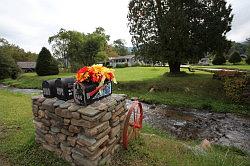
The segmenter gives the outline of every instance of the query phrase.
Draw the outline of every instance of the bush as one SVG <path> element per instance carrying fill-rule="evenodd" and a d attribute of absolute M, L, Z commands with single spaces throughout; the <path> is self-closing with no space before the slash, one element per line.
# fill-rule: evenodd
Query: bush
<path fill-rule="evenodd" d="M 16 79 L 21 71 L 18 67 L 14 60 L 11 56 L 4 54 L 1 52 L 0 53 L 0 79 L 10 78 L 15 79 Z"/>
<path fill-rule="evenodd" d="M 36 69 L 36 73 L 40 76 L 53 75 L 57 75 L 59 72 L 58 65 L 56 61 L 51 55 L 50 51 L 44 47 L 43 47 L 38 56 L 37 60 Z"/>
<path fill-rule="evenodd" d="M 222 55 L 216 55 L 212 62 L 213 65 L 221 65 L 225 63 L 226 61 L 225 57 Z"/>
<path fill-rule="evenodd" d="M 250 55 L 248 55 L 248 57 L 246 59 L 246 63 L 250 65 Z"/>
<path fill-rule="evenodd" d="M 237 102 L 241 102 L 243 99 L 243 93 L 245 88 L 247 84 L 247 80 L 246 77 L 229 77 L 224 80 L 224 89 L 227 97 L 231 99 L 232 101 Z"/>
<path fill-rule="evenodd" d="M 128 63 L 124 63 L 126 64 L 116 64 L 116 68 L 123 68 L 128 67 Z"/>
<path fill-rule="evenodd" d="M 230 57 L 229 62 L 234 64 L 237 63 L 241 62 L 241 58 L 239 53 L 237 52 L 233 52 L 231 56 Z"/>
<path fill-rule="evenodd" d="M 133 64 L 132 67 L 137 67 L 141 66 L 141 64 L 137 62 L 138 63 Z"/>

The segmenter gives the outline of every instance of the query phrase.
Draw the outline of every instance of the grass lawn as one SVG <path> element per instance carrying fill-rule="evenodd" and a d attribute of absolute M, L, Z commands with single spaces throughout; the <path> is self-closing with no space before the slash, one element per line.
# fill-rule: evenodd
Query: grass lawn
<path fill-rule="evenodd" d="M 153 129 L 149 125 L 144 125 L 143 132 L 140 138 L 131 144 L 128 151 L 121 150 L 114 158 L 112 165 L 134 165 L 138 166 L 145 165 L 166 165 L 181 166 L 179 165 L 188 166 L 207 166 L 234 166 L 239 165 L 244 166 L 249 163 L 249 155 L 236 149 L 217 146 L 215 146 L 206 154 L 196 153 L 188 148 L 187 147 L 189 144 L 192 148 L 198 143 L 192 142 L 188 142 L 178 141 L 172 138 L 167 135 Z M 35 165 L 33 166 L 48 165 L 59 166 L 69 165 L 68 163 L 58 158 L 51 153 L 40 148 L 34 141 L 34 129 L 32 121 L 31 100 L 31 96 L 27 95 L 12 93 L 4 90 L 0 90 L 0 160 L 4 157 L 10 164 L 17 165 Z"/>
<path fill-rule="evenodd" d="M 150 103 L 163 104 L 180 107 L 185 107 L 203 109 L 207 109 L 212 110 L 218 112 L 232 112 L 244 114 L 250 114 L 250 105 L 238 104 L 234 103 L 225 98 L 225 96 L 222 85 L 221 81 L 215 80 L 212 79 L 212 74 L 207 72 L 197 71 L 193 73 L 189 73 L 186 69 L 188 75 L 183 77 L 168 77 L 165 73 L 169 71 L 168 68 L 160 67 L 131 67 L 129 68 L 122 68 L 116 69 L 116 75 L 118 83 L 117 85 L 114 85 L 114 93 L 123 93 L 127 94 L 131 97 L 135 96 L 145 101 Z M 26 73 L 16 80 L 7 79 L 2 81 L 3 83 L 22 88 L 41 88 L 41 84 L 43 80 L 61 77 L 75 76 L 71 73 L 61 73 L 60 75 L 52 76 L 39 77 L 34 73 Z M 153 88 L 153 92 L 149 91 Z"/>

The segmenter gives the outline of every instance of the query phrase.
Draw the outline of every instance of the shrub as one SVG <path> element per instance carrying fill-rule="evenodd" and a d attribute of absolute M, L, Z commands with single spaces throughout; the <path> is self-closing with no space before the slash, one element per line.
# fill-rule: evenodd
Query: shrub
<path fill-rule="evenodd" d="M 226 61 L 225 57 L 222 55 L 216 55 L 212 62 L 213 65 L 221 65 L 225 63 Z"/>
<path fill-rule="evenodd" d="M 213 76 L 214 79 L 223 80 L 226 78 L 241 77 L 245 76 L 247 74 L 244 72 L 240 72 L 236 70 L 222 70 L 215 72 Z"/>
<path fill-rule="evenodd" d="M 123 63 L 125 64 L 116 64 L 116 68 L 123 68 L 128 67 L 128 63 Z"/>
<path fill-rule="evenodd" d="M 246 63 L 250 65 L 250 55 L 248 55 L 246 59 Z"/>
<path fill-rule="evenodd" d="M 141 64 L 137 62 L 138 63 L 133 64 L 132 67 L 137 67 L 141 66 Z"/>
<path fill-rule="evenodd" d="M 243 97 L 243 93 L 245 88 L 247 84 L 247 80 L 246 77 L 242 76 L 244 77 L 230 77 L 229 79 L 229 77 L 224 80 L 224 89 L 227 97 L 229 97 L 232 101 L 237 102 L 238 102 L 242 101 Z"/>
<path fill-rule="evenodd" d="M 40 76 L 53 75 L 57 75 L 59 72 L 58 65 L 56 61 L 51 55 L 50 51 L 44 47 L 43 47 L 38 56 L 37 60 L 36 69 L 36 73 Z"/>
<path fill-rule="evenodd" d="M 21 71 L 18 67 L 14 60 L 11 56 L 4 54 L 1 52 L 0 53 L 0 79 L 10 78 L 15 79 L 16 79 Z"/>
<path fill-rule="evenodd" d="M 231 56 L 230 57 L 229 62 L 234 64 L 237 63 L 241 62 L 241 58 L 239 53 L 237 52 L 233 52 Z"/>

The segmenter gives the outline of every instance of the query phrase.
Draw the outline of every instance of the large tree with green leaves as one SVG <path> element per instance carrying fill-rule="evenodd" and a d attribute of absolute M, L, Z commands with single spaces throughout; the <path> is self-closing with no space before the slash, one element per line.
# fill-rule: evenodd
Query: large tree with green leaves
<path fill-rule="evenodd" d="M 62 29 L 56 34 L 50 37 L 49 38 L 49 43 L 52 44 L 52 48 L 53 54 L 55 57 L 60 58 L 64 60 L 64 67 L 67 68 L 69 67 L 69 63 L 74 69 L 72 70 L 76 70 L 79 67 L 83 65 L 90 65 L 99 62 L 105 61 L 108 57 L 106 49 L 108 45 L 107 43 L 109 39 L 109 36 L 105 34 L 105 30 L 101 27 L 98 27 L 94 32 L 86 34 L 78 32 L 79 31 L 74 31 Z"/>
<path fill-rule="evenodd" d="M 226 33 L 231 30 L 231 24 L 233 17 L 231 14 L 231 6 L 227 4 L 225 0 L 148 0 L 131 0 L 129 4 L 129 11 L 128 16 L 130 31 L 132 35 L 132 42 L 136 48 L 138 53 L 143 56 L 148 60 L 154 61 L 168 62 L 171 74 L 180 72 L 180 66 L 182 62 L 193 60 L 197 60 L 209 52 L 212 53 L 221 54 L 230 47 L 230 43 L 226 39 Z"/>

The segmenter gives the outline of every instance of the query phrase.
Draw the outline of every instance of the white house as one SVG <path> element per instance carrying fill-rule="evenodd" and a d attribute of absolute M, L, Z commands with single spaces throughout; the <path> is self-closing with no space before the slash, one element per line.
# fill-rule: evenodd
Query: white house
<path fill-rule="evenodd" d="M 114 57 L 109 58 L 109 65 L 113 67 L 116 67 L 117 64 L 128 64 L 128 66 L 131 66 L 135 64 L 136 62 L 137 64 L 137 61 L 135 57 L 135 55 L 128 55 L 124 56 Z"/>

